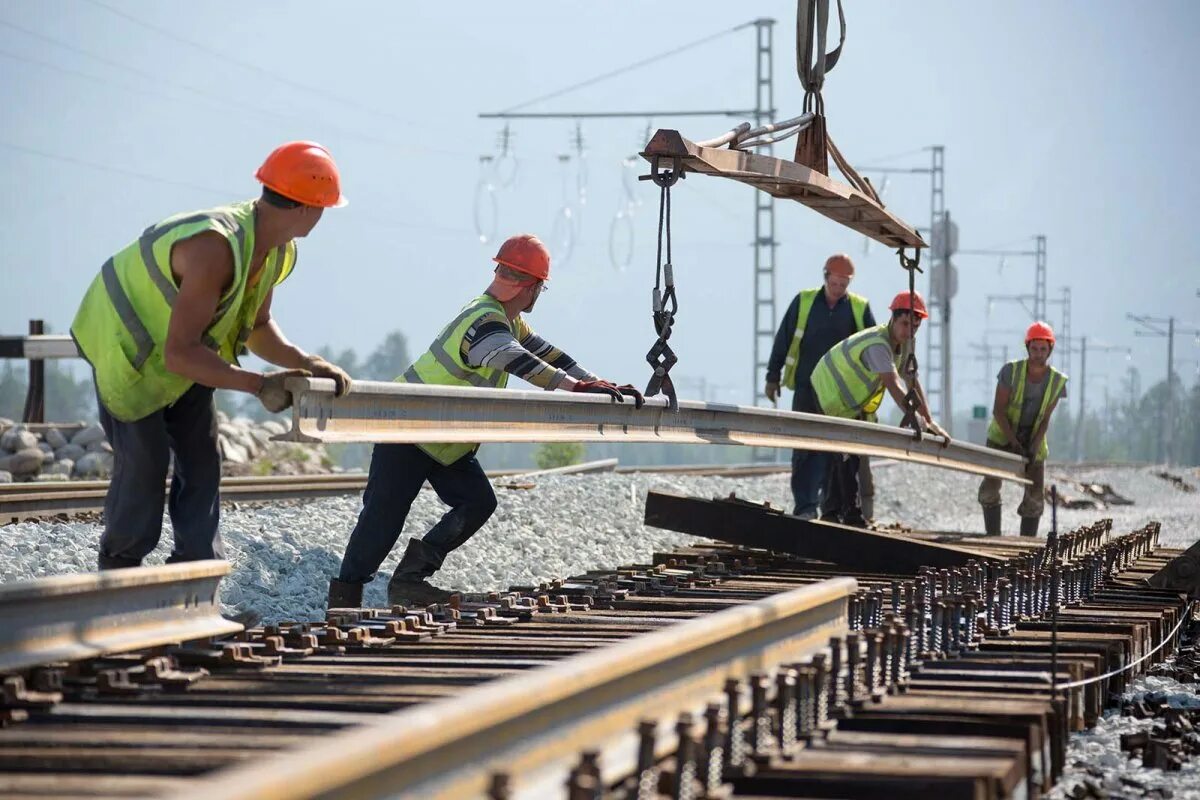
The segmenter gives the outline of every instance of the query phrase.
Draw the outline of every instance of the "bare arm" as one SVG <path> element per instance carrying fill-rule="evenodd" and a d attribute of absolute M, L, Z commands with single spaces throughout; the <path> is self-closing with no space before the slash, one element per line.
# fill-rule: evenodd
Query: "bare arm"
<path fill-rule="evenodd" d="M 899 408 L 903 409 L 905 405 L 905 398 L 907 393 L 907 389 L 896 371 L 886 373 L 882 373 L 880 376 L 885 387 L 895 403 Z"/>
<path fill-rule="evenodd" d="M 291 343 L 284 335 L 270 314 L 273 295 L 273 288 L 267 295 L 256 317 L 254 326 L 246 343 L 251 352 L 268 362 L 285 368 L 306 369 L 311 367 L 313 357 Z"/>
<path fill-rule="evenodd" d="M 171 267 L 180 288 L 172 308 L 164 350 L 164 364 L 168 370 L 202 385 L 214 388 L 237 390 L 257 394 L 261 388 L 263 379 L 260 374 L 231 365 L 203 343 L 202 339 L 213 318 L 222 293 L 233 278 L 233 254 L 225 238 L 216 233 L 206 232 L 178 243 L 172 248 Z"/>
<path fill-rule="evenodd" d="M 993 417 L 1005 438 L 1006 443 L 1013 447 L 1017 444 L 1017 438 L 1006 412 L 1011 396 L 1011 388 L 1002 383 L 998 383 L 995 391 L 993 409 Z"/>

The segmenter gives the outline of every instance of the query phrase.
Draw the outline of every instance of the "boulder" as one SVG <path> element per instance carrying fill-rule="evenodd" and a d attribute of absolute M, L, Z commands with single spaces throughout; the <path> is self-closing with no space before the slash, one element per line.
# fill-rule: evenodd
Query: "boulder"
<path fill-rule="evenodd" d="M 287 426 L 277 420 L 271 419 L 272 420 L 267 420 L 260 424 L 259 428 L 265 431 L 272 436 L 283 434 L 288 430 Z"/>
<path fill-rule="evenodd" d="M 42 470 L 42 475 L 59 476 L 66 478 L 70 477 L 74 468 L 74 461 L 67 459 L 55 461 L 48 466 L 44 466 Z"/>
<path fill-rule="evenodd" d="M 106 440 L 101 438 L 101 440 L 90 442 L 85 448 L 87 452 L 95 453 L 102 452 L 111 454 L 113 451 L 111 444 Z"/>
<path fill-rule="evenodd" d="M 102 427 L 98 423 L 94 423 L 85 427 L 77 433 L 71 438 L 70 443 L 78 445 L 85 448 L 94 442 L 106 440 L 105 434 Z"/>
<path fill-rule="evenodd" d="M 51 445 L 43 441 L 37 443 L 37 447 L 45 453 L 53 453 L 54 449 Z"/>
<path fill-rule="evenodd" d="M 16 424 L 13 420 L 6 418 L 0 417 L 0 430 L 12 427 Z"/>
<path fill-rule="evenodd" d="M 69 441 L 58 428 L 50 428 L 45 431 L 44 438 L 45 442 L 51 446 L 55 450 L 67 445 Z"/>
<path fill-rule="evenodd" d="M 69 443 L 56 449 L 54 454 L 56 461 L 60 461 L 69 460 L 73 462 L 78 461 L 88 451 L 78 445 Z"/>
<path fill-rule="evenodd" d="M 40 470 L 43 462 L 43 451 L 35 447 L 20 450 L 13 454 L 0 459 L 0 469 L 11 473 L 15 476 L 23 476 L 35 474 Z"/>
<path fill-rule="evenodd" d="M 74 466 L 74 476 L 82 478 L 99 478 L 106 477 L 112 472 L 113 457 L 111 453 L 101 452 L 91 452 L 85 454 Z"/>
<path fill-rule="evenodd" d="M 13 427 L 0 434 L 0 449 L 13 453 L 26 449 L 37 448 L 38 444 L 37 437 L 32 433 L 20 427 Z"/>
<path fill-rule="evenodd" d="M 221 452 L 224 460 L 232 464 L 244 464 L 248 463 L 250 459 L 246 448 L 224 437 L 220 437 L 219 440 Z"/>
<path fill-rule="evenodd" d="M 46 443 L 40 443 L 39 448 L 43 455 L 43 467 L 50 464 L 54 463 L 55 460 L 54 451 L 44 444 Z"/>
<path fill-rule="evenodd" d="M 13 482 L 13 474 L 6 470 L 0 470 L 0 484 L 7 484 Z"/>

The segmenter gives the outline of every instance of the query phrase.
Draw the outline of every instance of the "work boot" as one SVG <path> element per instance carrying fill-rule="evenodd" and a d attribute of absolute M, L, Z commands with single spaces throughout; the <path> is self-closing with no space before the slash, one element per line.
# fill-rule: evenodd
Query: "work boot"
<path fill-rule="evenodd" d="M 425 580 L 440 568 L 445 556 L 437 550 L 420 539 L 409 539 L 405 552 L 388 583 L 388 600 L 390 605 L 423 606 L 448 602 L 453 593 L 439 588 Z"/>
<path fill-rule="evenodd" d="M 996 506 L 982 506 L 983 512 L 985 530 L 985 534 L 989 536 L 1001 536 L 1002 506 Z"/>
<path fill-rule="evenodd" d="M 362 608 L 364 584 L 345 582 L 335 578 L 330 580 L 327 608 Z"/>
<path fill-rule="evenodd" d="M 1020 534 L 1023 537 L 1036 537 L 1038 534 L 1038 529 L 1040 521 L 1040 517 L 1021 517 Z"/>

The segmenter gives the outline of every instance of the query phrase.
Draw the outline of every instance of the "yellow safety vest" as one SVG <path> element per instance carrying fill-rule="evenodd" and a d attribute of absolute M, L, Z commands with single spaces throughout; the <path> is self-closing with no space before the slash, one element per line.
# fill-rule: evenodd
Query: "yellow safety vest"
<path fill-rule="evenodd" d="M 395 381 L 422 384 L 503 388 L 507 385 L 508 373 L 502 370 L 483 367 L 471 367 L 466 362 L 463 347 L 465 336 L 472 327 L 486 317 L 498 317 L 505 320 L 512 331 L 516 320 L 508 320 L 503 305 L 490 295 L 484 294 L 469 302 L 452 321 L 444 327 L 427 351 Z M 422 450 L 444 465 L 449 465 L 478 448 L 479 444 L 465 443 L 434 443 L 418 445 Z"/>
<path fill-rule="evenodd" d="M 1027 383 L 1028 359 L 1020 359 L 1008 363 L 1012 366 L 1013 383 L 1005 413 L 1015 433 L 1019 423 L 1023 399 Z M 1067 383 L 1067 377 L 1052 367 L 1048 367 L 1048 385 L 1043 395 L 1042 401 L 1033 425 L 1034 432 L 1039 429 L 1050 406 L 1059 399 Z M 990 443 L 1002 446 L 1006 444 L 1006 440 L 993 414 L 988 426 L 987 437 Z M 1035 457 L 1035 461 L 1044 461 L 1048 456 L 1047 437 L 1043 437 L 1039 450 Z"/>
<path fill-rule="evenodd" d="M 799 306 L 796 327 L 786 356 L 782 380 L 784 387 L 794 391 L 796 384 L 796 372 L 799 360 L 801 341 L 803 337 L 810 312 L 820 288 L 802 290 L 799 294 Z M 865 297 L 852 293 L 847 293 L 855 323 L 855 332 L 861 331 L 864 327 L 865 314 L 868 302 Z"/>
<path fill-rule="evenodd" d="M 137 421 L 177 401 L 194 382 L 165 368 L 164 351 L 173 305 L 179 290 L 170 265 L 171 249 L 176 243 L 211 230 L 224 236 L 233 250 L 234 278 L 220 299 L 202 342 L 228 362 L 236 364 L 266 296 L 291 273 L 297 259 L 294 241 L 270 251 L 253 286 L 248 286 L 255 239 L 255 201 L 249 200 L 237 204 L 173 216 L 146 229 L 142 236 L 106 261 L 88 289 L 71 326 L 71 333 L 84 357 L 93 366 L 99 397 L 112 416 L 124 421 Z"/>
<path fill-rule="evenodd" d="M 835 345 L 823 356 L 814 369 L 811 380 L 820 407 L 826 415 L 852 419 L 873 414 L 881 404 L 884 392 L 882 376 L 867 369 L 862 362 L 862 355 L 871 345 L 882 344 L 892 351 L 892 346 L 886 323 L 861 331 Z M 900 356 L 894 356 L 896 362 Z"/>

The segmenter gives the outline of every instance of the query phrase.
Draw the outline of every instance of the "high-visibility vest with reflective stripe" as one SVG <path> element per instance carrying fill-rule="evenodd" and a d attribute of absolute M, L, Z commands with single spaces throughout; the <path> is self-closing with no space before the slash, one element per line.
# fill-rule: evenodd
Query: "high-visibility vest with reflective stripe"
<path fill-rule="evenodd" d="M 180 241 L 211 230 L 227 239 L 233 254 L 234 277 L 219 300 L 211 323 L 206 330 L 202 342 L 229 363 L 235 363 L 244 348 L 260 309 L 271 289 L 291 273 L 297 256 L 294 241 L 270 251 L 252 284 L 249 275 L 254 249 L 254 200 L 217 208 L 176 215 L 146 229 L 140 238 L 107 260 L 85 294 L 71 327 L 71 334 L 94 370 L 100 400 L 113 416 L 124 421 L 136 421 L 175 402 L 194 384 L 191 380 L 166 370 L 164 352 L 173 304 L 179 291 L 170 264 L 172 247 Z"/>
<path fill-rule="evenodd" d="M 785 360 L 782 382 L 787 389 L 794 391 L 796 386 L 796 372 L 798 365 L 801 343 L 812 306 L 820 288 L 802 290 L 799 294 L 799 306 L 796 326 Z M 865 297 L 852 293 L 847 293 L 855 324 L 855 332 L 861 331 L 864 327 L 865 314 L 868 302 Z"/>
<path fill-rule="evenodd" d="M 1024 396 L 1027 384 L 1028 366 L 1028 359 L 1021 359 L 1010 362 L 1013 383 L 1005 413 L 1015 433 L 1019 423 Z M 1050 406 L 1060 397 L 1067 383 L 1067 376 L 1048 366 L 1047 378 L 1049 382 L 1043 394 L 1042 401 L 1033 424 L 1033 431 L 1036 432 L 1040 427 Z M 989 423 L 987 435 L 989 443 L 1004 445 L 1007 441 L 993 415 Z M 1039 450 L 1035 457 L 1035 461 L 1044 461 L 1048 456 L 1047 437 L 1043 437 Z"/>
<path fill-rule="evenodd" d="M 825 414 L 845 418 L 856 418 L 874 413 L 882 402 L 884 390 L 882 376 L 869 370 L 863 363 L 862 356 L 868 347 L 878 344 L 884 345 L 892 353 L 892 347 L 887 325 L 883 324 L 861 331 L 832 347 L 818 362 L 812 374 L 811 382 L 819 404 Z"/>
<path fill-rule="evenodd" d="M 513 321 L 507 319 L 503 305 L 490 295 L 484 294 L 469 302 L 452 321 L 444 327 L 427 351 L 396 381 L 401 382 L 440 385 L 503 388 L 507 385 L 508 373 L 502 370 L 483 367 L 472 367 L 467 364 L 463 352 L 463 343 L 468 331 L 486 317 L 500 317 L 513 329 Z M 478 448 L 478 443 L 432 443 L 418 446 L 443 465 L 449 465 Z"/>

